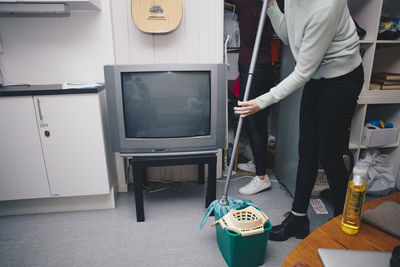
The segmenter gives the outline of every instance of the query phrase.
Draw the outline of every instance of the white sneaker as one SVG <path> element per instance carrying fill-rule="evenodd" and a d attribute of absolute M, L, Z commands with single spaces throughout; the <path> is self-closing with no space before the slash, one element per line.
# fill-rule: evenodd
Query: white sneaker
<path fill-rule="evenodd" d="M 237 165 L 238 169 L 240 169 L 240 170 L 254 173 L 256 172 L 256 168 L 255 164 L 251 161 L 250 161 L 246 163 L 241 163 Z"/>
<path fill-rule="evenodd" d="M 246 185 L 242 187 L 238 190 L 240 194 L 246 195 L 250 195 L 255 194 L 262 191 L 267 189 L 271 187 L 271 182 L 267 174 L 264 180 L 261 180 L 258 176 L 254 176 L 250 182 Z"/>

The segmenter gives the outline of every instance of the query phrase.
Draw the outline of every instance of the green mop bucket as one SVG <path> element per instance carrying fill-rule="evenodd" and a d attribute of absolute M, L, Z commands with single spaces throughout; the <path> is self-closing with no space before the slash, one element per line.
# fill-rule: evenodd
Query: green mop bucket
<path fill-rule="evenodd" d="M 228 230 L 217 225 L 216 228 L 216 234 L 218 246 L 228 266 L 233 267 L 248 267 L 259 266 L 264 264 L 264 259 L 266 247 L 268 241 L 269 233 L 272 227 L 272 225 L 269 220 L 265 223 L 263 232 L 258 234 L 246 236 L 242 236 L 242 234 L 235 233 Z M 216 214 L 216 219 L 219 220 L 218 216 Z"/>

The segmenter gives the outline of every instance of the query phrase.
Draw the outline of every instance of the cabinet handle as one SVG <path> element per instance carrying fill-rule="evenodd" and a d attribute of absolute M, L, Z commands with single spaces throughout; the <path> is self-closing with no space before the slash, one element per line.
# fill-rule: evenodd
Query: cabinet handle
<path fill-rule="evenodd" d="M 41 121 L 43 120 L 43 116 L 41 111 L 40 100 L 39 99 L 35 99 L 37 100 L 38 111 L 39 113 L 39 117 Z"/>
<path fill-rule="evenodd" d="M 225 56 L 224 60 L 228 70 L 230 69 L 230 65 L 228 61 L 228 54 L 227 52 L 228 48 L 228 44 L 231 37 L 230 35 L 227 35 L 225 39 L 224 48 L 224 58 Z"/>

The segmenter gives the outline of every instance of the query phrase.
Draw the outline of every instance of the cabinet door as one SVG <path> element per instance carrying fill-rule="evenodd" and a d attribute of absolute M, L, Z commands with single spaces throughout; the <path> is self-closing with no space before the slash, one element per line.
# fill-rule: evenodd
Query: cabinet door
<path fill-rule="evenodd" d="M 277 133 L 274 167 L 275 173 L 279 180 L 287 189 L 294 196 L 296 181 L 296 176 L 299 157 L 298 158 L 299 124 L 299 117 L 301 97 L 303 89 L 298 89 L 292 94 L 281 101 L 274 107 L 273 115 L 276 122 Z M 281 77 L 283 78 L 288 76 L 293 70 L 295 66 L 295 61 L 288 46 L 282 46 L 282 54 Z M 290 130 L 288 130 L 288 125 L 290 125 Z"/>
<path fill-rule="evenodd" d="M 35 96 L 35 100 L 45 161 L 49 180 L 51 195 L 57 197 L 102 194 L 106 194 L 110 192 L 108 178 L 101 118 L 100 114 L 99 99 L 97 94 L 78 94 L 74 95 L 57 95 Z"/>
<path fill-rule="evenodd" d="M 50 193 L 40 140 L 37 122 L 35 116 L 35 111 L 33 103 L 32 96 L 20 96 L 16 97 L 0 97 L 0 200 L 11 200 L 50 197 Z"/>

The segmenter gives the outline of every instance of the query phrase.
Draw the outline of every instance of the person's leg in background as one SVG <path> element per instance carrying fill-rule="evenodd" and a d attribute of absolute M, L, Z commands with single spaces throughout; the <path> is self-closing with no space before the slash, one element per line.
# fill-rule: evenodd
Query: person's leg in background
<path fill-rule="evenodd" d="M 270 187 L 271 183 L 266 172 L 266 158 L 267 136 L 267 121 L 268 109 L 265 109 L 254 114 L 244 119 L 244 129 L 249 140 L 255 163 L 256 175 L 251 181 L 250 183 L 239 189 L 239 193 L 247 195 L 257 193 Z M 274 79 L 273 74 L 272 64 L 257 64 L 255 67 L 248 99 L 253 99 L 269 91 L 273 84 Z M 243 99 L 247 82 L 249 68 L 249 64 L 239 64 L 240 80 L 240 99 Z"/>

